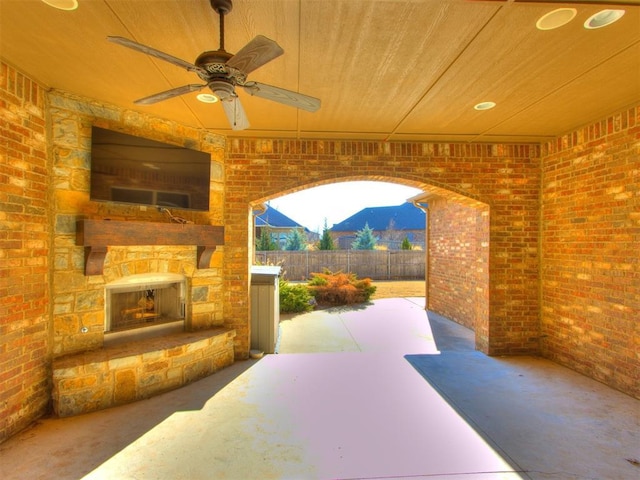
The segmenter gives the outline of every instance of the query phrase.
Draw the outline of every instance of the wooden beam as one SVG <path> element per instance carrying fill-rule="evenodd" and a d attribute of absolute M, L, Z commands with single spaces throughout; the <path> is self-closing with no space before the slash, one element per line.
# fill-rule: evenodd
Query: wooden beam
<path fill-rule="evenodd" d="M 197 246 L 198 268 L 209 268 L 212 255 L 218 245 L 224 245 L 224 226 L 127 221 L 95 220 L 77 220 L 76 244 L 85 247 L 85 275 L 92 275 L 102 274 L 108 246 L 172 245 L 192 245 Z"/>

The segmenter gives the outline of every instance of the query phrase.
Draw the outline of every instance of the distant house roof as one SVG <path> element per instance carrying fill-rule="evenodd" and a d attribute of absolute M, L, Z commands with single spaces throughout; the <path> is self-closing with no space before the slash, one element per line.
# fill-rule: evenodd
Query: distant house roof
<path fill-rule="evenodd" d="M 274 228 L 304 228 L 304 227 L 282 213 L 275 209 L 267 205 L 265 212 L 257 216 L 256 217 L 256 227 L 262 227 L 266 226 Z"/>
<path fill-rule="evenodd" d="M 392 221 L 394 230 L 423 230 L 425 227 L 425 222 L 426 216 L 424 211 L 414 206 L 412 203 L 407 202 L 397 206 L 373 207 L 366 208 L 339 223 L 333 225 L 331 230 L 337 232 L 344 231 L 349 232 L 362 230 L 367 223 L 373 231 L 382 231 L 388 229 Z"/>

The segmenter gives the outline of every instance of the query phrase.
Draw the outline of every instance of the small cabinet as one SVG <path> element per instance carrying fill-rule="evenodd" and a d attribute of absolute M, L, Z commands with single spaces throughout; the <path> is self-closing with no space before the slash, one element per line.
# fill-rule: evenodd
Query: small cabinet
<path fill-rule="evenodd" d="M 279 279 L 281 267 L 277 266 L 251 266 L 251 273 L 251 341 L 251 349 L 261 351 L 265 353 L 275 353 L 279 330 Z"/>

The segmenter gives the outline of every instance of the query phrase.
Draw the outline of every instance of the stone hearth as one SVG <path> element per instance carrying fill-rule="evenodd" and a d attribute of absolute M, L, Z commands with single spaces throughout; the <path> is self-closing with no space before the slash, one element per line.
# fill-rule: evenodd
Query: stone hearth
<path fill-rule="evenodd" d="M 175 389 L 209 375 L 233 363 L 235 331 L 220 328 L 194 332 L 184 332 L 133 342 L 129 342 L 88 352 L 61 357 L 54 360 L 53 369 L 53 411 L 62 418 L 89 412 L 150 397 L 166 391 Z"/>

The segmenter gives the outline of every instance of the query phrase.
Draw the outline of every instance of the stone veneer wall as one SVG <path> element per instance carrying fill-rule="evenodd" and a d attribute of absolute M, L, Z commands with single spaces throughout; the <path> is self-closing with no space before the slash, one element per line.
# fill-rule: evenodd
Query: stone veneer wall
<path fill-rule="evenodd" d="M 541 276 L 541 323 L 543 335 L 542 353 L 547 357 L 630 394 L 640 399 L 640 105 L 589 125 L 543 145 L 541 228 L 542 265 Z"/>
<path fill-rule="evenodd" d="M 0 442 L 27 426 L 46 412 L 49 404 L 51 352 L 49 314 L 50 307 L 49 280 L 50 227 L 48 201 L 50 163 L 47 156 L 46 109 L 46 92 L 43 87 L 6 64 L 0 63 Z"/>
<path fill-rule="evenodd" d="M 540 151 L 538 145 L 503 145 L 438 143 L 313 140 L 281 140 L 232 138 L 227 143 L 225 227 L 229 230 L 225 246 L 229 287 L 224 311 L 238 323 L 231 325 L 238 333 L 236 349 L 246 356 L 249 348 L 248 322 L 250 305 L 248 300 L 249 280 L 248 268 L 253 255 L 250 249 L 252 232 L 251 205 L 288 193 L 317 185 L 348 180 L 374 180 L 389 181 L 414 186 L 454 202 L 477 208 L 490 205 L 488 270 L 490 274 L 486 295 L 491 324 L 481 325 L 477 339 L 477 347 L 488 354 L 512 354 L 537 353 L 539 349 L 538 245 L 540 177 Z"/>
<path fill-rule="evenodd" d="M 102 347 L 104 335 L 104 284 L 126 275 L 155 272 L 184 274 L 187 278 L 187 299 L 190 307 L 187 313 L 187 328 L 193 330 L 220 326 L 224 324 L 223 287 L 223 264 L 224 247 L 219 247 L 213 257 L 210 269 L 196 269 L 196 246 L 163 246 L 109 247 L 102 276 L 84 276 L 84 248 L 76 245 L 76 221 L 80 218 L 168 222 L 168 218 L 152 207 L 119 205 L 112 203 L 89 201 L 91 129 L 93 125 L 208 152 L 212 157 L 210 212 L 202 212 L 181 210 L 178 214 L 198 224 L 222 225 L 224 212 L 224 138 L 220 136 L 140 113 L 54 91 L 49 94 L 49 114 L 52 126 L 51 140 L 53 165 L 53 203 L 54 231 L 52 300 L 53 306 L 53 354 L 57 356 Z"/>
<path fill-rule="evenodd" d="M 53 408 L 55 413 L 61 417 L 76 415 L 135 401 L 177 388 L 212 374 L 234 362 L 233 338 L 236 332 L 225 328 L 169 335 L 148 340 L 142 344 L 130 343 L 75 355 L 69 355 L 53 360 Z"/>

